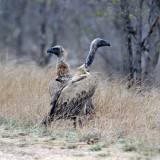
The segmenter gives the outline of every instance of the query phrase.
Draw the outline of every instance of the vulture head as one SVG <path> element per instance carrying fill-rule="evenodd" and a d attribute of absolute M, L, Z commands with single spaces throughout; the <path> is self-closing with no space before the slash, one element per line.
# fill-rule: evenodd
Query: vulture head
<path fill-rule="evenodd" d="M 97 38 L 95 39 L 91 42 L 89 54 L 85 62 L 85 68 L 87 68 L 91 67 L 91 63 L 92 64 L 95 57 L 96 52 L 98 48 L 105 46 L 111 46 L 109 45 L 111 44 L 106 41 L 100 38 Z"/>
<path fill-rule="evenodd" d="M 63 47 L 61 46 L 55 46 L 53 47 L 48 49 L 47 52 L 47 53 L 51 53 L 56 55 L 58 57 L 63 57 L 65 55 L 65 51 Z"/>
<path fill-rule="evenodd" d="M 92 48 L 90 49 L 95 48 L 93 49 L 98 49 L 100 47 L 107 46 L 111 46 L 109 45 L 111 44 L 106 41 L 100 38 L 97 38 L 93 40 L 90 47 Z"/>

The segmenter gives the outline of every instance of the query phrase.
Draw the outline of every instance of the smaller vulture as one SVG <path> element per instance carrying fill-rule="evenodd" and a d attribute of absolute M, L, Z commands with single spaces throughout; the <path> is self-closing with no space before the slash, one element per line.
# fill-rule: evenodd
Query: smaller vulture
<path fill-rule="evenodd" d="M 57 72 L 58 80 L 64 84 L 60 86 L 60 87 L 58 91 L 53 95 L 51 103 L 52 107 L 47 117 L 43 120 L 43 124 L 47 125 L 51 123 L 51 121 L 56 120 L 63 118 L 70 118 L 74 120 L 74 125 L 76 125 L 76 117 L 81 114 L 81 113 L 87 105 L 88 103 L 92 103 L 91 98 L 94 94 L 98 84 L 98 77 L 97 75 L 93 75 L 88 72 L 94 59 L 96 52 L 99 47 L 106 46 L 110 46 L 110 44 L 104 40 L 99 38 L 98 38 L 94 40 L 93 40 L 91 44 L 89 54 L 84 64 L 78 68 L 77 67 L 77 71 L 74 76 L 71 76 L 69 71 L 67 68 L 66 73 L 67 74 L 62 74 Z M 63 56 L 60 56 L 63 51 L 63 47 L 59 46 L 55 46 L 47 50 L 47 52 L 52 53 L 58 56 L 58 65 L 62 63 L 63 64 L 64 64 L 63 60 Z M 67 76 L 67 81 L 66 79 Z"/>
<path fill-rule="evenodd" d="M 57 74 L 56 72 L 57 76 L 56 79 L 51 81 L 49 84 L 49 92 L 51 97 L 53 97 L 55 93 L 58 89 L 72 78 L 72 76 L 70 72 L 70 65 L 66 62 L 65 58 L 66 56 L 66 52 L 62 46 L 56 46 L 54 47 L 55 49 L 52 48 L 47 50 L 47 53 L 52 54 L 53 54 L 51 50 L 51 49 L 55 50 L 55 54 L 57 57 L 57 64 L 56 68 Z"/>

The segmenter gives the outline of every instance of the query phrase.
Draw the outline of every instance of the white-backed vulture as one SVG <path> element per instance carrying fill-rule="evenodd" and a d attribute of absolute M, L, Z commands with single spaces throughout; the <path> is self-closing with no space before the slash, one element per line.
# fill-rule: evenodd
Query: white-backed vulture
<path fill-rule="evenodd" d="M 104 40 L 99 38 L 98 38 L 94 40 L 93 40 L 91 44 L 89 54 L 84 64 L 77 69 L 77 73 L 65 83 L 59 89 L 52 98 L 52 103 L 51 101 L 52 106 L 51 110 L 47 118 L 45 118 L 43 122 L 46 126 L 48 123 L 49 125 L 52 120 L 56 120 L 62 118 L 70 118 L 75 120 L 77 115 L 79 115 L 84 109 L 84 108 L 88 102 L 94 94 L 97 87 L 98 82 L 98 78 L 96 75 L 92 75 L 87 71 L 90 67 L 93 62 L 95 55 L 96 52 L 99 47 L 105 46 L 109 46 L 111 45 Z M 56 46 L 47 50 L 47 52 L 49 52 L 58 55 L 60 54 L 61 48 L 60 46 Z"/>
<path fill-rule="evenodd" d="M 59 48 L 59 52 L 60 53 L 56 54 L 58 58 L 57 59 L 56 74 L 57 76 L 55 80 L 52 80 L 49 84 L 49 88 L 48 86 L 50 95 L 52 98 L 57 90 L 58 92 L 58 89 L 70 79 L 72 78 L 72 76 L 70 72 L 70 65 L 66 62 L 65 57 L 66 59 L 66 52 L 62 46 L 55 46 L 55 48 Z M 51 54 L 53 54 L 49 51 L 48 49 L 48 53 Z"/>

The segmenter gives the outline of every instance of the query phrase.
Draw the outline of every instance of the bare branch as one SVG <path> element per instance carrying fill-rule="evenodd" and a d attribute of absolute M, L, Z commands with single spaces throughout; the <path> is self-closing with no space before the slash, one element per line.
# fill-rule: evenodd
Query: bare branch
<path fill-rule="evenodd" d="M 159 16 L 157 16 L 151 25 L 150 29 L 146 36 L 141 43 L 142 49 L 144 50 L 148 50 L 146 46 L 145 47 L 145 43 L 149 38 L 153 32 L 154 29 L 156 25 L 159 18 Z"/>
<path fill-rule="evenodd" d="M 153 58 L 152 62 L 153 64 L 153 68 L 155 69 L 158 63 L 159 57 L 160 52 L 157 51 Z"/>

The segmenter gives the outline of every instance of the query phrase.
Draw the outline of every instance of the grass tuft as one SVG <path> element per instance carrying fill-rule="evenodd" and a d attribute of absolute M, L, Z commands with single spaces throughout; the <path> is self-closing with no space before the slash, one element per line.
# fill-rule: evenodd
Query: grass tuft
<path fill-rule="evenodd" d="M 127 152 L 136 151 L 138 149 L 132 144 L 128 144 L 130 145 L 126 144 L 125 144 L 123 148 L 123 150 Z"/>
<path fill-rule="evenodd" d="M 82 153 L 79 154 L 74 154 L 75 157 L 84 157 L 86 155 Z"/>
<path fill-rule="evenodd" d="M 94 151 L 101 151 L 102 149 L 102 147 L 98 145 L 96 145 L 92 146 L 89 150 Z"/>
<path fill-rule="evenodd" d="M 76 149 L 77 147 L 77 145 L 75 144 L 68 144 L 67 149 Z"/>
<path fill-rule="evenodd" d="M 100 157 L 110 157 L 112 155 L 109 153 L 101 153 L 97 155 Z"/>

